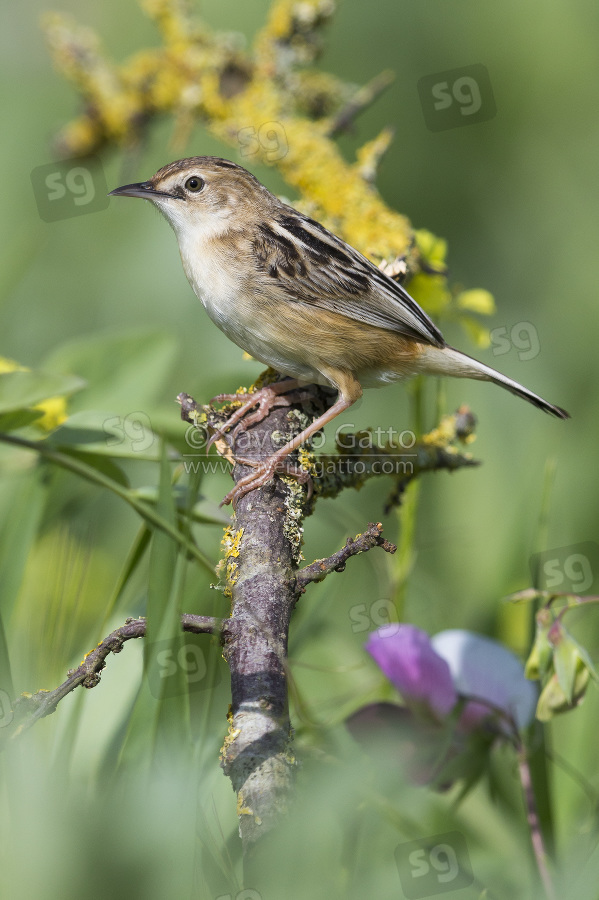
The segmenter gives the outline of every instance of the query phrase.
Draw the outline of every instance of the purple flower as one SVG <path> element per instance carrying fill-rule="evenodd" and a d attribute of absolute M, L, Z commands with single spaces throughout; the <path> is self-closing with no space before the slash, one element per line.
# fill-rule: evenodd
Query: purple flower
<path fill-rule="evenodd" d="M 509 721 L 519 729 L 526 727 L 533 718 L 537 697 L 536 688 L 525 677 L 522 665 L 515 655 L 496 641 L 467 631 L 455 629 L 442 632 L 431 639 L 424 631 L 409 624 L 384 626 L 370 635 L 365 646 L 379 667 L 400 692 L 407 707 L 415 714 L 442 721 L 447 718 L 461 697 L 467 701 L 460 716 L 458 726 L 462 732 L 471 732 L 480 728 L 484 720 L 497 719 L 503 731 L 510 731 Z"/>
<path fill-rule="evenodd" d="M 390 624 L 382 627 L 370 635 L 365 646 L 379 667 L 400 692 L 407 706 L 416 713 L 427 715 L 442 721 L 456 705 L 458 698 L 447 662 L 435 651 L 426 632 L 411 625 Z"/>
<path fill-rule="evenodd" d="M 447 662 L 456 691 L 460 696 L 478 698 L 483 703 L 471 701 L 467 703 L 461 717 L 460 724 L 464 731 L 472 731 L 484 720 L 493 715 L 493 708 L 500 710 L 515 724 L 518 730 L 524 729 L 533 719 L 538 698 L 536 686 L 525 677 L 522 664 L 513 653 L 495 640 L 463 630 L 455 629 L 441 632 L 434 636 L 431 642 L 435 651 Z"/>
<path fill-rule="evenodd" d="M 360 709 L 347 719 L 347 726 L 356 740 L 382 764 L 384 772 L 397 763 L 412 782 L 445 788 L 464 776 L 471 780 L 476 773 L 483 773 L 487 752 L 498 737 L 509 736 L 527 726 L 534 716 L 537 694 L 533 684 L 525 678 L 522 665 L 515 655 L 494 640 L 461 630 L 451 630 L 440 633 L 431 640 L 425 632 L 409 624 L 392 624 L 380 628 L 370 635 L 365 646 L 377 664 L 402 695 L 405 707 L 390 703 L 373 703 Z"/>

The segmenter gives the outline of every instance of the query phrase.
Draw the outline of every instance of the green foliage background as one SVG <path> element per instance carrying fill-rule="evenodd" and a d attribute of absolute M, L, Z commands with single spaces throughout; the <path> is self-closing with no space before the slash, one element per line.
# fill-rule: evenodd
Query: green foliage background
<path fill-rule="evenodd" d="M 490 634 L 525 654 L 530 641 L 528 610 L 500 603 L 501 596 L 530 584 L 529 558 L 535 546 L 547 458 L 557 463 L 545 548 L 597 540 L 596 465 L 599 306 L 596 301 L 598 9 L 590 0 L 489 4 L 472 0 L 363 3 L 345 0 L 329 30 L 321 67 L 362 84 L 383 68 L 396 70 L 396 83 L 340 142 L 347 155 L 387 123 L 396 126 L 396 139 L 381 168 L 379 186 L 385 199 L 419 226 L 448 238 L 451 280 L 490 289 L 499 308 L 490 328 L 530 321 L 539 333 L 540 353 L 533 361 L 479 350 L 475 355 L 571 411 L 572 422 L 557 422 L 488 384 L 447 382 L 448 410 L 466 401 L 480 417 L 474 450 L 483 467 L 422 480 L 412 569 L 405 594 L 404 618 L 432 632 L 458 626 Z M 72 90 L 53 70 L 39 29 L 39 14 L 56 5 L 37 1 L 3 10 L 0 32 L 2 91 L 0 258 L 0 353 L 31 367 L 74 372 L 89 381 L 68 409 L 101 409 L 114 416 L 142 410 L 155 422 L 179 428 L 175 395 L 186 390 L 199 400 L 252 381 L 259 371 L 210 323 L 185 280 L 173 233 L 145 204 L 116 201 L 103 211 L 50 224 L 40 221 L 29 179 L 32 168 L 51 162 L 50 138 L 77 108 Z M 228 700 L 227 670 L 207 636 L 201 644 L 213 669 L 213 688 L 192 694 L 185 729 L 167 702 L 160 713 L 143 683 L 141 642 L 131 643 L 109 663 L 98 689 L 73 695 L 5 755 L 0 840 L 5 897 L 101 896 L 109 886 L 114 897 L 215 897 L 240 890 L 227 874 L 237 866 L 234 796 L 217 763 Z M 294 719 L 307 761 L 300 777 L 302 798 L 292 833 L 281 836 L 287 894 L 294 897 L 397 896 L 400 890 L 392 852 L 399 842 L 458 829 L 467 837 L 477 884 L 459 895 L 532 897 L 528 839 L 513 761 L 506 750 L 495 754 L 492 774 L 456 809 L 454 799 L 408 788 L 361 759 L 338 722 L 361 701 L 382 695 L 379 675 L 361 648 L 367 633 L 353 630 L 356 606 L 395 596 L 396 564 L 372 551 L 306 594 L 294 619 L 290 656 L 299 701 Z M 30 458 L 1 457 L 3 607 L 17 692 L 53 687 L 110 628 L 145 610 L 148 572 L 139 572 L 106 620 L 111 597 L 140 522 L 118 499 L 63 473 L 37 473 Z M 568 763 L 549 766 L 562 884 L 559 897 L 596 898 L 597 689 L 593 684 L 582 708 L 550 725 L 550 753 Z M 488 67 L 498 114 L 482 124 L 434 133 L 425 127 L 416 87 L 421 76 L 475 63 Z M 331 553 L 369 521 L 382 520 L 390 540 L 398 535 L 397 517 L 381 515 L 388 486 L 382 480 L 332 502 L 323 501 L 305 527 L 306 560 Z M 158 41 L 153 27 L 134 2 L 64 0 L 59 8 L 101 33 L 108 53 L 117 59 Z M 198 126 L 182 150 L 170 150 L 172 123 L 164 121 L 151 131 L 133 172 L 112 152 L 103 159 L 109 187 L 146 178 L 177 155 L 216 154 L 244 161 Z M 399 385 L 367 393 L 350 423 L 401 429 L 410 425 L 409 393 Z M 268 10 L 267 0 L 213 0 L 199 4 L 199 13 L 214 27 L 253 35 Z M 227 600 L 209 588 L 210 576 L 195 567 L 177 589 L 186 612 L 226 615 Z M 200 486 L 210 516 L 230 481 L 216 475 Z M 222 530 L 206 522 L 198 531 L 201 548 L 216 562 Z M 246 163 L 273 191 L 286 191 L 277 173 Z M 156 484 L 157 466 L 135 463 L 137 484 Z M 472 353 L 464 334 L 449 327 L 448 341 Z M 591 612 L 584 624 L 592 638 L 597 631 Z M 425 425 L 434 425 L 432 392 Z M 20 557 L 27 556 L 19 588 Z"/>

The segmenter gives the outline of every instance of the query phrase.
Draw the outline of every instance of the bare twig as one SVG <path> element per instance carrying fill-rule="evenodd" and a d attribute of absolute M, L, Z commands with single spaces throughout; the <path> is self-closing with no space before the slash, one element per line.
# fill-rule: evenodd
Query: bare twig
<path fill-rule="evenodd" d="M 358 90 L 345 106 L 336 115 L 327 132 L 328 137 L 334 137 L 349 129 L 358 115 L 366 108 L 374 103 L 377 98 L 392 84 L 395 78 L 395 73 L 391 70 L 386 70 L 376 76 Z"/>
<path fill-rule="evenodd" d="M 31 711 L 18 725 L 10 737 L 17 737 L 40 719 L 53 713 L 61 700 L 76 688 L 80 686 L 90 689 L 96 686 L 100 680 L 100 674 L 106 663 L 106 659 L 110 653 L 119 653 L 126 641 L 145 636 L 146 632 L 146 618 L 128 618 L 124 624 L 116 629 L 87 654 L 77 668 L 69 670 L 67 679 L 52 691 L 41 690 L 33 694 L 25 694 L 18 698 L 15 705 L 15 712 Z M 182 631 L 194 633 L 219 633 L 221 629 L 221 620 L 213 617 L 186 614 L 181 617 Z"/>
<path fill-rule="evenodd" d="M 342 572 L 345 568 L 346 562 L 350 557 L 369 550 L 376 546 L 380 546 L 387 552 L 394 554 L 397 547 L 382 537 L 382 523 L 370 523 L 367 530 L 353 539 L 349 537 L 344 547 L 326 559 L 320 559 L 301 569 L 296 575 L 296 585 L 302 593 L 309 583 L 322 581 L 331 572 Z"/>

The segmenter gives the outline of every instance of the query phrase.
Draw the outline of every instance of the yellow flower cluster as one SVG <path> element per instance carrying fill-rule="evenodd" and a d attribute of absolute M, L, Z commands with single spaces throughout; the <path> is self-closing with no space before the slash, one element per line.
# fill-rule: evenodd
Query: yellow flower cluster
<path fill-rule="evenodd" d="M 49 432 L 53 430 L 63 423 L 67 419 L 66 404 L 66 398 L 59 396 L 44 400 L 32 408 L 40 411 L 44 414 L 39 418 L 35 420 L 34 425 L 44 431 Z M 0 357 L 0 375 L 7 373 L 19 371 L 26 372 L 31 370 L 27 367 L 20 364 L 10 359 Z"/>

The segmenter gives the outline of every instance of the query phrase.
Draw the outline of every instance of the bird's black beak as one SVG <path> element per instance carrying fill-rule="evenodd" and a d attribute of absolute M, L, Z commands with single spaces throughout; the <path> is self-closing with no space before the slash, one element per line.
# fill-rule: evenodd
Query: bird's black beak
<path fill-rule="evenodd" d="M 117 188 L 108 193 L 109 195 L 129 197 L 137 197 L 150 200 L 154 197 L 162 197 L 173 198 L 173 195 L 162 191 L 155 190 L 151 182 L 145 182 L 128 184 Z"/>

